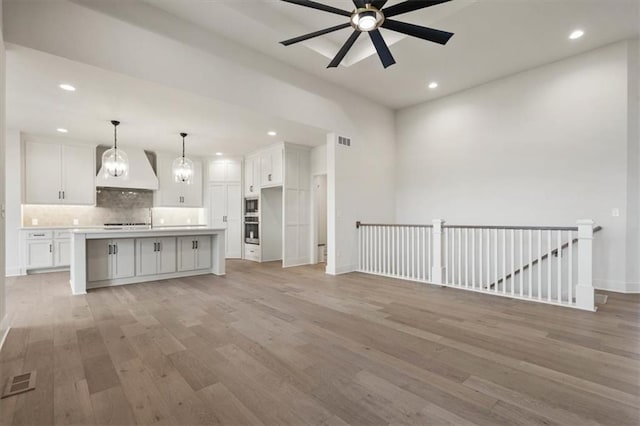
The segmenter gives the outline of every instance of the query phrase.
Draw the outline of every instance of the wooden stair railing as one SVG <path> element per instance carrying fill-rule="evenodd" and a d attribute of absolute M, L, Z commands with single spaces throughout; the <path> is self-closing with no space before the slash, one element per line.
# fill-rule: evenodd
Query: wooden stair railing
<path fill-rule="evenodd" d="M 528 264 L 520 268 L 500 279 L 496 282 L 490 284 L 488 288 L 493 288 L 498 285 L 507 280 L 523 272 L 539 263 L 539 262 L 547 259 L 551 255 L 557 257 L 559 248 L 556 248 L 545 254 L 540 258 L 534 260 Z M 593 230 L 594 234 L 602 230 L 602 226 L 596 226 Z M 561 247 L 562 250 L 566 249 L 569 245 L 569 242 L 565 242 Z M 574 244 L 578 242 L 578 238 L 572 239 L 571 244 Z"/>

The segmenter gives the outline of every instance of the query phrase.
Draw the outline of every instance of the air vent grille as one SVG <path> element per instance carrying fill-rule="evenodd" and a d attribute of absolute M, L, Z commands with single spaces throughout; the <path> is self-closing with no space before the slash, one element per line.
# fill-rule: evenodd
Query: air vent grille
<path fill-rule="evenodd" d="M 349 147 L 351 146 L 351 139 L 347 137 L 342 136 L 338 136 L 338 144 L 341 145 Z"/>
<path fill-rule="evenodd" d="M 32 372 L 23 373 L 9 378 L 1 398 L 6 398 L 15 395 L 30 391 L 35 389 L 36 381 L 36 371 L 30 371 Z"/>

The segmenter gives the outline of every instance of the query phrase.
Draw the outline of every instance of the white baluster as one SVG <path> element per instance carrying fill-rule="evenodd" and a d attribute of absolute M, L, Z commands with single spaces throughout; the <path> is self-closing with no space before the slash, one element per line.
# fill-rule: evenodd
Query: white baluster
<path fill-rule="evenodd" d="M 523 294 L 523 289 L 524 285 L 523 281 L 524 277 L 524 271 L 523 266 L 524 268 L 523 253 L 524 246 L 523 235 L 523 230 L 519 230 L 519 266 L 520 274 L 519 272 L 520 278 L 520 289 L 519 294 L 522 298 Z"/>
<path fill-rule="evenodd" d="M 542 231 L 538 229 L 537 233 L 538 245 L 538 299 L 542 301 L 542 276 L 543 272 L 542 265 Z"/>
<path fill-rule="evenodd" d="M 551 230 L 547 230 L 547 250 L 548 254 L 547 263 L 548 268 L 547 269 L 547 289 L 548 291 L 547 296 L 547 300 L 551 302 L 552 286 L 552 264 L 551 251 L 552 243 Z"/>
<path fill-rule="evenodd" d="M 502 233 L 502 292 L 505 293 L 507 292 L 507 230 L 503 228 Z"/>
<path fill-rule="evenodd" d="M 572 231 L 568 231 L 568 262 L 567 260 L 568 266 L 568 303 L 573 305 L 573 245 L 573 237 Z"/>
<path fill-rule="evenodd" d="M 515 264 L 515 242 L 514 240 L 515 232 L 512 228 L 510 231 L 511 254 L 511 265 L 510 269 L 512 270 L 510 279 L 511 283 L 510 288 L 511 286 L 511 295 L 515 294 L 514 293 L 515 279 L 515 271 L 516 273 Z M 506 283 L 506 278 L 505 280 L 505 285 Z"/>
<path fill-rule="evenodd" d="M 484 262 L 483 255 L 483 247 L 484 229 L 480 229 L 479 232 L 479 246 L 478 244 L 479 250 L 478 262 L 479 264 L 479 287 L 481 290 L 484 286 L 483 273 L 483 266 Z M 488 252 L 487 255 L 488 257 Z"/>
<path fill-rule="evenodd" d="M 465 287 L 468 287 L 469 279 L 469 238 L 468 233 L 469 229 L 465 227 L 464 232 L 464 269 L 465 273 L 464 284 Z"/>
<path fill-rule="evenodd" d="M 533 262 L 532 235 L 532 231 L 530 228 L 528 231 L 528 249 L 529 269 L 528 273 L 529 277 L 528 282 L 528 297 L 531 298 L 533 297 L 532 292 L 533 269 Z"/>
<path fill-rule="evenodd" d="M 494 291 L 498 291 L 499 284 L 498 279 L 498 262 L 499 264 L 498 258 L 499 260 L 498 253 L 498 229 L 494 229 L 494 280 L 493 278 L 494 286 Z"/>
<path fill-rule="evenodd" d="M 562 302 L 562 231 L 558 230 L 557 233 L 557 245 L 558 243 L 557 252 L 557 302 L 560 303 Z"/>

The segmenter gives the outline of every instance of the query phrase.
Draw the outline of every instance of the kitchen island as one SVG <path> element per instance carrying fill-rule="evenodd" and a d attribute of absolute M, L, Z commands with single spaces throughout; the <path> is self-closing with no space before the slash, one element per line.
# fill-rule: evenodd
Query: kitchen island
<path fill-rule="evenodd" d="M 121 229 L 74 229 L 71 238 L 70 282 L 73 295 L 86 294 L 88 289 L 207 274 L 225 275 L 225 230 L 220 228 L 137 228 L 129 229 L 125 227 Z"/>

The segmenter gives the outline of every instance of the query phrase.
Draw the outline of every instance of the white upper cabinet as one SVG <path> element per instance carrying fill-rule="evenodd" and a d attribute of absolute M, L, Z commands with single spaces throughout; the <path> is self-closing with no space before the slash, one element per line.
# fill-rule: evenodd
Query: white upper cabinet
<path fill-rule="evenodd" d="M 95 148 L 88 146 L 65 145 L 30 141 L 25 143 L 25 204 L 57 204 L 90 205 L 95 204 Z"/>
<path fill-rule="evenodd" d="M 172 164 L 175 157 L 167 154 L 157 154 L 157 172 L 159 183 L 159 187 L 154 196 L 154 205 L 157 207 L 202 207 L 202 186 L 203 182 L 202 163 L 200 160 L 192 158 L 194 165 L 194 174 L 192 183 L 188 184 L 176 182 L 173 175 Z"/>
<path fill-rule="evenodd" d="M 208 174 L 208 182 L 241 182 L 242 167 L 241 160 L 237 159 L 217 159 L 209 161 Z"/>
<path fill-rule="evenodd" d="M 260 167 L 261 169 L 260 174 L 261 186 L 264 187 L 277 186 L 282 185 L 283 155 L 283 146 L 276 146 L 260 154 Z"/>
<path fill-rule="evenodd" d="M 94 149 L 80 146 L 62 145 L 62 181 L 63 203 L 68 204 L 95 204 L 96 187 L 94 178 L 95 176 L 95 154 Z"/>
<path fill-rule="evenodd" d="M 245 197 L 258 196 L 260 191 L 260 178 L 261 160 L 259 155 L 254 155 L 246 158 L 245 163 Z"/>

